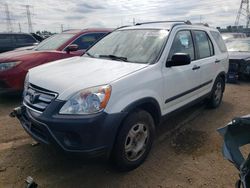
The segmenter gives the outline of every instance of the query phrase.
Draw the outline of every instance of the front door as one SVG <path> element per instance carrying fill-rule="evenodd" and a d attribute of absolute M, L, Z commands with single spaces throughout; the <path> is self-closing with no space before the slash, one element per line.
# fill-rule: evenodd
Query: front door
<path fill-rule="evenodd" d="M 168 113 L 184 105 L 193 100 L 196 96 L 198 92 L 200 84 L 200 73 L 199 64 L 197 64 L 195 54 L 195 50 L 192 35 L 190 30 L 180 30 L 182 31 L 177 31 L 175 36 L 173 40 L 172 46 L 169 52 L 168 60 L 171 60 L 172 55 L 176 53 L 185 53 L 189 54 L 191 58 L 191 62 L 189 65 L 177 66 L 167 67 L 163 66 L 164 88 L 164 98 L 165 96 L 164 114 Z"/>

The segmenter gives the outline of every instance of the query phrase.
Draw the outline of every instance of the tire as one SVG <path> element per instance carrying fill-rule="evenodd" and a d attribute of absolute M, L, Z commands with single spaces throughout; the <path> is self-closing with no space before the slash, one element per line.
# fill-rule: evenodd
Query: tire
<path fill-rule="evenodd" d="M 208 100 L 208 107 L 211 108 L 216 108 L 220 106 L 223 96 L 223 95 L 225 84 L 224 80 L 220 77 L 217 77 L 214 83 L 211 94 L 210 98 Z"/>
<path fill-rule="evenodd" d="M 124 121 L 120 130 L 119 130 L 112 154 L 112 161 L 117 169 L 120 171 L 129 171 L 135 169 L 143 163 L 147 157 L 151 149 L 154 138 L 155 129 L 154 125 L 154 121 L 151 115 L 147 111 L 141 110 L 137 110 L 129 114 L 127 118 Z"/>

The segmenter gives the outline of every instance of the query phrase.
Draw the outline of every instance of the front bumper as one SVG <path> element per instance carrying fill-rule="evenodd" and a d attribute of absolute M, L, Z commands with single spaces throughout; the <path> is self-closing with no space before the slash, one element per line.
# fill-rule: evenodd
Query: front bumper
<path fill-rule="evenodd" d="M 36 140 L 41 143 L 49 144 L 54 145 L 60 148 L 65 151 L 70 152 L 80 152 L 85 154 L 90 155 L 108 154 L 112 149 L 119 126 L 126 113 L 109 114 L 102 112 L 97 114 L 80 116 L 81 115 L 60 115 L 56 113 L 49 113 L 56 109 L 51 103 L 52 109 L 47 109 L 41 114 L 35 112 L 31 110 L 24 106 L 19 107 L 15 115 L 19 120 L 21 124 L 28 134 Z M 59 107 L 61 103 L 54 101 L 53 104 Z"/>
<path fill-rule="evenodd" d="M 22 91 L 23 89 L 23 85 L 26 73 L 28 72 L 26 71 L 18 68 L 14 68 L 3 72 L 0 72 L 0 93 L 5 93 L 18 91 Z"/>
<path fill-rule="evenodd" d="M 7 93 L 12 91 L 14 90 L 10 88 L 5 81 L 6 80 L 0 80 L 0 94 L 5 93 Z"/>

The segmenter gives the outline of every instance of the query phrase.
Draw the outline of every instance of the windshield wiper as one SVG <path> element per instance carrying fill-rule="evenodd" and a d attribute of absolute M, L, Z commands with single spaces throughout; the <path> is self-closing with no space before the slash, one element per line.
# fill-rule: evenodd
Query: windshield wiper
<path fill-rule="evenodd" d="M 118 60 L 122 61 L 127 62 L 127 58 L 125 57 L 121 57 L 113 55 L 99 55 L 100 58 L 109 58 L 113 60 Z"/>

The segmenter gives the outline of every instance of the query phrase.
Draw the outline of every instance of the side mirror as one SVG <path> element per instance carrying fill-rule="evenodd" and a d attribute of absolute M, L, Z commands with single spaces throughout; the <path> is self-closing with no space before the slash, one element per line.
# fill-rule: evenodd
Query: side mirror
<path fill-rule="evenodd" d="M 65 50 L 68 54 L 69 53 L 73 51 L 77 51 L 79 47 L 77 46 L 79 45 L 73 44 L 69 45 Z"/>
<path fill-rule="evenodd" d="M 185 53 L 175 53 L 172 57 L 171 61 L 169 61 L 166 63 L 166 67 L 179 66 L 187 65 L 191 63 L 191 59 L 189 54 Z"/>

